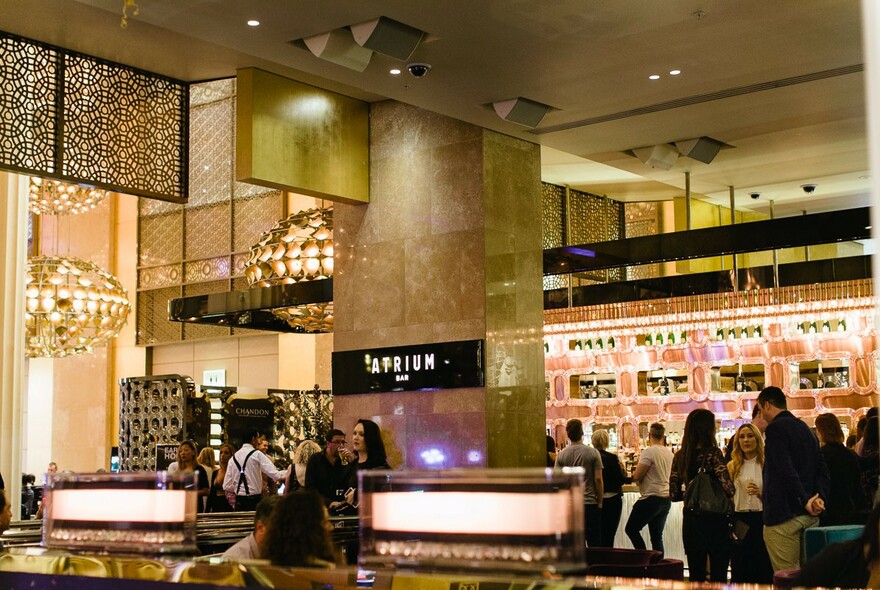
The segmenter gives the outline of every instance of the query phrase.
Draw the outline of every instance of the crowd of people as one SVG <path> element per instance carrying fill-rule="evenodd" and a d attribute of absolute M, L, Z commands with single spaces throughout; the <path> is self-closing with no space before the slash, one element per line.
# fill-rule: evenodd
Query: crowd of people
<path fill-rule="evenodd" d="M 390 469 L 379 426 L 371 420 L 361 419 L 354 426 L 350 449 L 346 443 L 345 433 L 337 428 L 326 432 L 323 449 L 313 441 L 304 441 L 297 446 L 290 469 L 278 470 L 262 449 L 265 439 L 258 431 L 249 433 L 246 442 L 237 450 L 225 444 L 220 450 L 220 460 L 213 474 L 204 479 L 199 475 L 199 493 L 207 497 L 209 511 L 255 511 L 254 531 L 223 554 L 230 559 L 269 559 L 274 565 L 328 567 L 341 562 L 342 557 L 331 542 L 330 515 L 356 515 L 358 506 L 357 489 L 357 475 L 360 470 Z M 283 497 L 272 492 L 268 482 L 286 482 Z M 188 463 L 190 452 L 184 452 L 186 469 L 198 469 Z M 349 552 L 356 553 L 357 547 L 350 547 Z"/>
<path fill-rule="evenodd" d="M 800 582 L 809 586 L 820 571 L 826 575 L 822 585 L 843 585 L 867 581 L 868 563 L 877 559 L 878 495 L 878 408 L 872 408 L 859 420 L 855 437 L 845 442 L 838 416 L 828 413 L 817 416 L 814 430 L 787 410 L 787 400 L 781 388 L 766 387 L 756 399 L 751 422 L 740 425 L 724 450 L 716 442 L 716 416 L 708 409 L 694 409 L 687 417 L 679 450 L 675 454 L 666 446 L 664 425 L 655 422 L 649 426 L 647 440 L 631 478 L 638 486 L 639 498 L 634 504 L 623 529 L 635 549 L 647 548 L 641 532 L 647 525 L 652 549 L 664 552 L 663 535 L 672 502 L 684 502 L 681 533 L 690 581 L 699 581 L 772 584 L 774 572 L 802 568 Z M 619 496 L 625 473 L 616 454 L 606 452 L 608 434 L 598 429 L 592 435 L 593 448 L 585 444 L 582 421 L 573 418 L 565 425 L 570 444 L 555 456 L 555 466 L 579 466 L 585 468 L 585 534 L 588 546 L 613 547 L 620 519 L 620 509 L 614 498 Z M 832 557 L 819 556 L 808 564 L 802 563 L 804 531 L 814 526 L 866 524 L 864 537 L 848 546 L 836 547 Z M 698 474 L 707 474 L 715 495 L 726 498 L 727 509 L 716 511 L 694 509 L 687 499 L 688 491 Z M 847 578 L 833 576 L 840 568 L 816 565 L 843 558 L 855 568 L 856 576 L 848 569 Z"/>

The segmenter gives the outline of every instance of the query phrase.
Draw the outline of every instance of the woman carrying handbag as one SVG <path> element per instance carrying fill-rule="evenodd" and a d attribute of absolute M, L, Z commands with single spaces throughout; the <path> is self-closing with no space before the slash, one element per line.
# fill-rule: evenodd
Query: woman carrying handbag
<path fill-rule="evenodd" d="M 730 528 L 730 515 L 735 489 L 715 439 L 715 416 L 710 410 L 698 409 L 689 414 L 686 421 L 680 450 L 674 456 L 670 478 L 670 497 L 672 501 L 684 501 L 682 536 L 684 548 L 688 563 L 690 582 L 706 582 L 708 558 L 709 582 L 726 583 L 731 549 Z"/>

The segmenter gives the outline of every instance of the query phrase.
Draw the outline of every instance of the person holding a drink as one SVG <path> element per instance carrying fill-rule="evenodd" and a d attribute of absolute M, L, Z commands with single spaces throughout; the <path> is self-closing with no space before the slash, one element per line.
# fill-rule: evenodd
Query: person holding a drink
<path fill-rule="evenodd" d="M 733 544 L 731 555 L 731 583 L 749 583 L 772 584 L 773 571 L 763 538 L 763 509 L 761 497 L 763 484 L 762 473 L 764 461 L 764 443 L 760 430 L 753 424 L 747 423 L 740 426 L 734 437 L 730 461 L 727 466 L 735 487 L 734 503 L 735 509 L 732 532 Z"/>
<path fill-rule="evenodd" d="M 325 435 L 325 447 L 322 452 L 316 453 L 309 458 L 306 469 L 305 487 L 315 491 L 321 495 L 331 515 L 342 513 L 347 506 L 344 496 L 348 486 L 348 464 L 353 456 L 346 446 L 345 434 L 341 430 L 332 429 Z"/>

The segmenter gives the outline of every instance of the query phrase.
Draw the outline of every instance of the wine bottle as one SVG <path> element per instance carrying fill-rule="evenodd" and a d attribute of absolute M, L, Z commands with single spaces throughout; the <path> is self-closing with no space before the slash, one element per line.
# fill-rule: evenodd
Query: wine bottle
<path fill-rule="evenodd" d="M 837 326 L 837 330 L 840 332 L 845 332 L 846 330 L 846 319 L 842 317 L 842 318 L 839 319 Z"/>
<path fill-rule="evenodd" d="M 597 338 L 595 344 L 595 348 L 598 350 L 602 350 L 604 347 L 603 340 L 601 337 Z"/>
<path fill-rule="evenodd" d="M 825 387 L 825 383 L 824 379 L 822 366 L 821 361 L 818 365 L 818 370 L 816 383 L 816 387 L 821 389 Z"/>
<path fill-rule="evenodd" d="M 647 334 L 645 338 L 645 344 L 648 346 L 652 346 L 653 344 L 653 338 L 651 334 Z"/>
<path fill-rule="evenodd" d="M 824 333 L 831 333 L 831 329 L 830 322 L 828 321 L 823 322 L 822 331 Z"/>
<path fill-rule="evenodd" d="M 815 321 L 810 323 L 809 328 L 809 332 L 810 334 L 814 334 L 818 332 L 818 327 L 816 322 Z"/>
<path fill-rule="evenodd" d="M 749 336 L 748 326 L 742 326 L 740 329 L 740 338 L 748 338 Z"/>
<path fill-rule="evenodd" d="M 735 381 L 735 385 L 736 391 L 740 393 L 746 391 L 745 379 L 742 373 L 742 365 L 740 362 L 738 368 L 738 373 Z"/>
<path fill-rule="evenodd" d="M 616 344 L 613 336 L 610 336 L 608 340 L 608 348 L 610 349 L 614 349 Z"/>
<path fill-rule="evenodd" d="M 577 351 L 581 351 L 583 348 L 582 342 L 581 340 L 577 340 L 575 341 L 574 350 Z"/>
<path fill-rule="evenodd" d="M 667 336 L 667 344 L 670 345 L 675 344 L 676 338 L 675 339 L 675 334 L 673 332 L 669 332 Z"/>
<path fill-rule="evenodd" d="M 718 328 L 716 334 L 716 340 L 719 341 L 723 341 L 724 339 L 724 331 L 722 328 Z"/>
<path fill-rule="evenodd" d="M 658 345 L 663 345 L 663 337 L 662 333 L 657 333 L 656 337 L 655 338 L 655 344 Z"/>
<path fill-rule="evenodd" d="M 682 331 L 681 334 L 680 341 L 682 344 L 687 343 L 687 333 L 686 331 Z"/>
<path fill-rule="evenodd" d="M 754 328 L 753 332 L 754 336 L 758 338 L 762 337 L 762 326 L 757 324 Z"/>

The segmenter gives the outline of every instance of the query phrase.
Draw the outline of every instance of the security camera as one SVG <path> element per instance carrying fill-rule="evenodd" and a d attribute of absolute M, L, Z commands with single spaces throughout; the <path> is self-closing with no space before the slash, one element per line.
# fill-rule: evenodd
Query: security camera
<path fill-rule="evenodd" d="M 406 66 L 411 75 L 417 78 L 424 77 L 428 72 L 431 67 L 430 64 L 422 63 L 411 63 Z"/>
<path fill-rule="evenodd" d="M 801 187 L 805 194 L 811 194 L 815 192 L 817 188 L 817 185 L 813 184 L 804 184 Z"/>
<path fill-rule="evenodd" d="M 755 200 L 759 199 L 761 195 L 757 192 L 752 192 L 754 193 L 750 193 L 750 197 Z"/>

